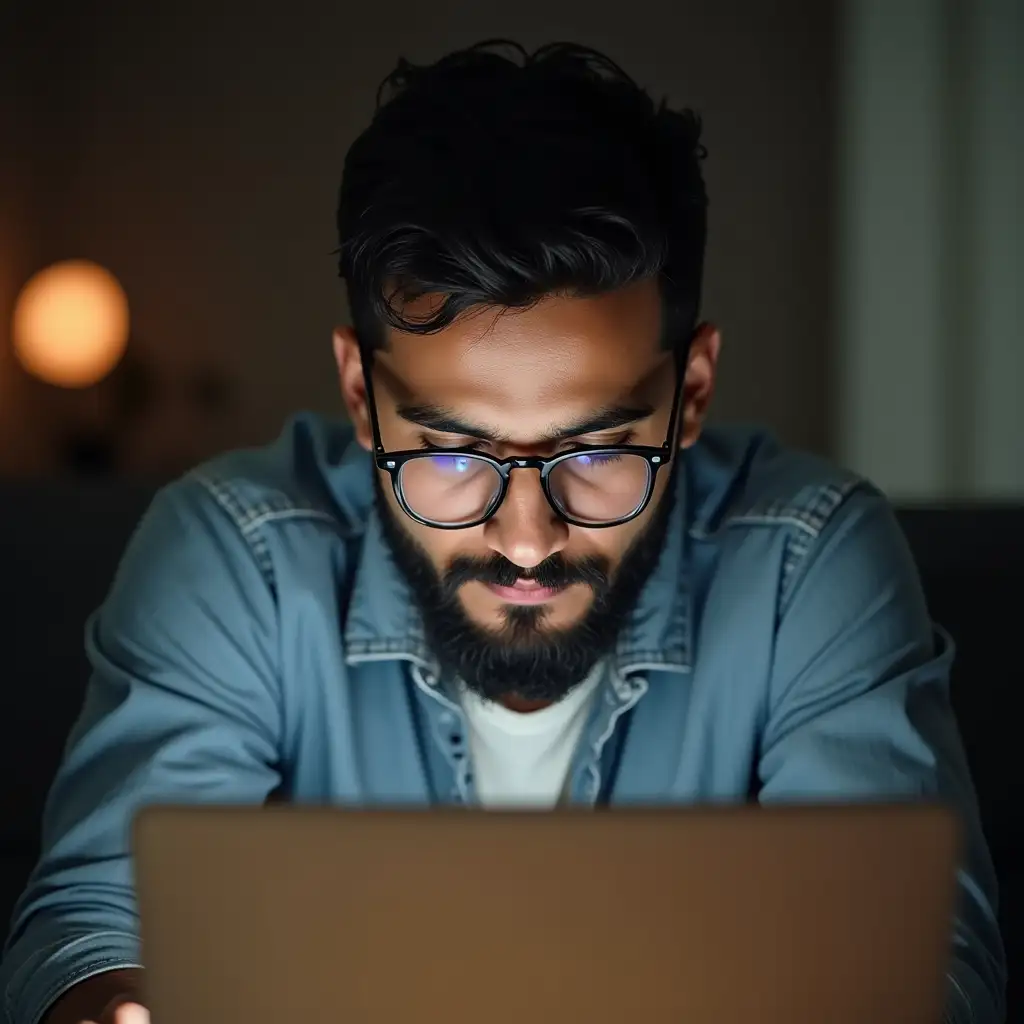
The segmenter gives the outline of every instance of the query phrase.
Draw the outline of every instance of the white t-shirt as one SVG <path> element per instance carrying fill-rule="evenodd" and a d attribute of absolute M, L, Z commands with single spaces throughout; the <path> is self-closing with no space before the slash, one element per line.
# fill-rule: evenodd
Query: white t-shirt
<path fill-rule="evenodd" d="M 572 759 L 588 716 L 588 711 L 602 676 L 602 665 L 598 666 L 562 700 L 548 707 L 529 713 L 515 712 L 483 698 L 462 686 L 461 697 L 469 728 L 469 744 L 478 798 L 484 807 L 551 808 L 557 804 L 565 788 Z"/>

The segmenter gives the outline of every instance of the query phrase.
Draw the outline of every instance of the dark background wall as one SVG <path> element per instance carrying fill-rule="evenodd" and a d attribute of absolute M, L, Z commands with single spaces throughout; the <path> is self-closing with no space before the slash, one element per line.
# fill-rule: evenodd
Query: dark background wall
<path fill-rule="evenodd" d="M 198 457 L 214 447 L 267 439 L 294 408 L 338 409 L 328 333 L 344 309 L 332 257 L 335 196 L 345 149 L 371 116 L 376 86 L 400 55 L 426 61 L 483 37 L 512 36 L 531 46 L 564 37 L 603 48 L 649 89 L 705 116 L 711 215 L 705 312 L 723 325 L 726 342 L 718 415 L 767 422 L 792 442 L 828 452 L 831 141 L 833 132 L 834 4 L 822 0 L 635 2 L 525 0 L 504 6 L 446 0 L 365 5 L 313 2 L 246 4 L 217 0 L 142 5 L 122 0 L 82 0 L 76 3 L 22 5 L 7 12 L 0 51 L 7 144 L 1 159 L 0 330 L 6 331 L 11 303 L 27 272 L 57 259 L 84 255 L 106 266 L 122 280 L 132 306 L 134 350 L 154 360 L 169 381 L 211 361 L 228 373 L 236 395 L 231 415 L 214 429 L 170 412 L 137 441 L 131 464 L 144 472 L 170 446 L 185 445 Z M 0 356 L 0 467 L 31 469 L 48 465 L 47 432 L 58 418 L 82 413 L 88 397 L 49 394 L 26 381 Z"/>

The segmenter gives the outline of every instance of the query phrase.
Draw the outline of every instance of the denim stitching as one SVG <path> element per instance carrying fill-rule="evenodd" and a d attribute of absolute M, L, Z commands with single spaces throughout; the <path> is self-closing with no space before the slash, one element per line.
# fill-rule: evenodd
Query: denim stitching
<path fill-rule="evenodd" d="M 947 973 L 947 977 L 961 997 L 969 1015 L 969 1021 L 974 1023 L 975 1019 L 974 1008 L 965 990 L 956 977 L 951 973 Z M 955 1017 L 950 1013 L 949 1019 L 955 1022 Z M 968 1024 L 968 1022 L 963 1022 L 963 1024 Z"/>
<path fill-rule="evenodd" d="M 808 511 L 808 523 L 812 528 L 793 533 L 787 539 L 780 584 L 779 601 L 779 615 L 784 615 L 792 596 L 798 568 L 802 565 L 813 544 L 835 512 L 852 491 L 861 486 L 861 481 L 853 479 L 841 487 L 830 485 L 821 488 L 815 502 Z"/>
<path fill-rule="evenodd" d="M 852 492 L 868 485 L 861 478 L 852 477 L 839 484 L 824 484 L 802 499 L 775 500 L 760 506 L 756 503 L 750 508 L 727 515 L 721 525 L 722 529 L 747 526 L 790 527 L 790 532 L 785 541 L 779 587 L 779 614 L 783 614 L 791 597 L 798 568 L 802 565 L 810 549 L 837 509 Z M 709 533 L 690 531 L 701 539 L 707 538 Z"/>
<path fill-rule="evenodd" d="M 729 516 L 723 525 L 729 527 L 740 525 L 790 525 L 813 539 L 820 533 L 839 504 L 852 490 L 862 485 L 859 479 L 851 479 L 840 486 L 829 484 L 821 486 L 807 502 L 777 501 L 762 507 L 755 506 L 747 511 Z"/>
<path fill-rule="evenodd" d="M 206 489 L 230 517 L 247 543 L 259 569 L 271 591 L 276 593 L 276 581 L 272 557 L 266 536 L 262 529 L 267 523 L 302 518 L 337 524 L 336 518 L 322 509 L 296 504 L 287 495 L 279 494 L 250 503 L 245 501 L 233 481 L 194 471 L 191 476 Z"/>
<path fill-rule="evenodd" d="M 613 668 L 605 684 L 605 692 L 606 698 L 610 696 L 613 708 L 602 731 L 591 744 L 589 761 L 586 768 L 589 780 L 588 801 L 592 803 L 596 800 L 601 784 L 601 770 L 600 761 L 605 745 L 614 733 L 620 719 L 638 703 L 649 690 L 649 682 L 642 676 L 637 675 L 628 680 Z"/>

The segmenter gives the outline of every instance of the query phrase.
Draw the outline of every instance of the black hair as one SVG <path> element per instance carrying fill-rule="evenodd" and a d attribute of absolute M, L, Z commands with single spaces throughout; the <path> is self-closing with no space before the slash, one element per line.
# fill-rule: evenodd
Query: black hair
<path fill-rule="evenodd" d="M 549 294 L 595 295 L 657 275 L 664 301 L 666 345 L 686 343 L 699 312 L 706 232 L 706 195 L 701 168 L 700 120 L 691 110 L 676 111 L 657 103 L 610 59 L 597 51 L 567 43 L 553 43 L 530 53 L 516 43 L 498 40 L 481 43 L 421 67 L 402 59 L 378 90 L 376 116 L 347 153 L 338 204 L 339 270 L 347 288 L 351 318 L 361 345 L 370 350 L 383 346 L 386 326 L 421 335 L 440 331 L 473 306 L 526 308 Z M 443 297 L 425 316 L 406 316 L 404 304 L 428 293 Z"/>

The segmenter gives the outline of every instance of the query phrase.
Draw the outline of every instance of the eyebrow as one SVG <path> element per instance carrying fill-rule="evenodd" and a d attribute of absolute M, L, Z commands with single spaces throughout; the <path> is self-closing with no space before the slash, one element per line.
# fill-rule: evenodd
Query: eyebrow
<path fill-rule="evenodd" d="M 434 432 L 465 436 L 494 443 L 507 443 L 514 439 L 506 432 L 479 424 L 472 424 L 459 419 L 456 415 L 440 406 L 409 404 L 399 406 L 397 410 L 399 416 L 407 421 Z M 537 441 L 542 442 L 564 440 L 587 434 L 612 430 L 648 418 L 656 411 L 650 406 L 635 406 L 613 405 L 600 410 L 586 419 L 554 428 Z"/>

